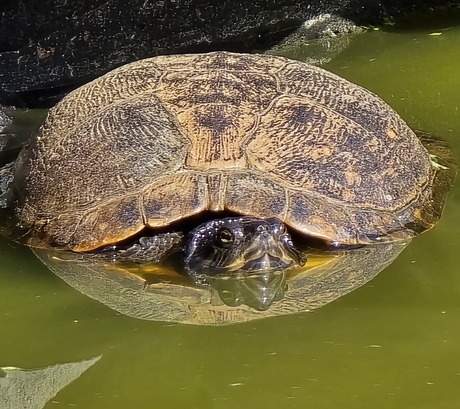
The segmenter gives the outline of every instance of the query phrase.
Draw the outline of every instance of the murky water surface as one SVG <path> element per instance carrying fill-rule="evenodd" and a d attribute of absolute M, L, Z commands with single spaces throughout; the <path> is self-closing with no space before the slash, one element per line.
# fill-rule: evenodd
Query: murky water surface
<path fill-rule="evenodd" d="M 442 221 L 435 229 L 415 239 L 394 263 L 367 285 L 314 312 L 262 320 L 225 327 L 202 327 L 136 320 L 119 314 L 77 292 L 50 272 L 26 249 L 0 241 L 0 365 L 34 369 L 67 363 L 79 363 L 44 372 L 22 374 L 42 382 L 36 392 L 48 391 L 57 378 L 63 383 L 50 396 L 74 378 L 74 382 L 62 390 L 46 404 L 45 408 L 66 408 L 70 406 L 85 408 L 223 408 L 246 407 L 270 409 L 311 407 L 322 408 L 460 408 L 460 263 L 460 180 L 451 192 Z M 460 52 L 460 27 L 439 27 L 388 33 L 375 31 L 356 37 L 349 48 L 326 67 L 331 70 L 376 92 L 398 111 L 411 126 L 442 136 L 460 153 Z M 83 361 L 102 355 L 98 363 Z M 39 400 L 39 393 L 31 392 L 31 400 Z M 9 377 L 17 376 L 17 372 L 8 372 Z"/>

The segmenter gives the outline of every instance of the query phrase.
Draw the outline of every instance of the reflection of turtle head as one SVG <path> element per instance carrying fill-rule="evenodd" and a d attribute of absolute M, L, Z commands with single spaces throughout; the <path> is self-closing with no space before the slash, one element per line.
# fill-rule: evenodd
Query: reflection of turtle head
<path fill-rule="evenodd" d="M 186 246 L 185 269 L 190 273 L 214 274 L 235 271 L 271 271 L 281 269 L 285 269 L 294 265 L 303 265 L 306 261 L 303 255 L 295 248 L 291 238 L 282 222 L 275 218 L 265 220 L 251 217 L 230 217 L 210 221 L 199 226 L 190 232 Z"/>
<path fill-rule="evenodd" d="M 260 273 L 238 276 L 236 277 L 232 275 L 224 277 L 206 277 L 206 280 L 212 288 L 218 292 L 220 298 L 225 305 L 232 307 L 236 307 L 242 305 L 246 305 L 259 311 L 265 311 L 269 309 L 273 302 L 282 300 L 287 289 L 286 276 L 286 271 L 269 271 L 264 273 Z"/>

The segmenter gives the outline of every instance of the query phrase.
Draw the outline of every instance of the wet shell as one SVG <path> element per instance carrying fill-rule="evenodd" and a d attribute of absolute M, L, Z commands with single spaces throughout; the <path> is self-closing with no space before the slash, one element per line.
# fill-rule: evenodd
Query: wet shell
<path fill-rule="evenodd" d="M 16 214 L 21 225 L 40 240 L 79 251 L 90 250 L 128 238 L 148 226 L 156 228 L 204 211 L 227 211 L 262 217 L 278 217 L 297 231 L 335 243 L 352 244 L 405 239 L 433 225 L 440 215 L 445 192 L 440 192 L 439 172 L 433 167 L 427 150 L 398 114 L 376 95 L 323 69 L 280 57 L 216 52 L 207 54 L 161 56 L 140 61 L 121 67 L 72 92 L 50 111 L 38 137 L 22 154 L 15 178 L 16 189 L 20 194 Z"/>

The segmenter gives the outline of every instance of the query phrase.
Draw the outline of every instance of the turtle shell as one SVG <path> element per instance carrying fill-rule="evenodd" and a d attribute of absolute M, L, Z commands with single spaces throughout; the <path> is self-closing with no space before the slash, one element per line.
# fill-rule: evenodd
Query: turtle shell
<path fill-rule="evenodd" d="M 394 110 L 374 94 L 321 68 L 275 56 L 215 52 L 206 54 L 159 56 L 123 66 L 72 92 L 51 110 L 37 138 L 22 152 L 16 168 L 15 187 L 19 195 L 16 212 L 20 224 L 33 238 L 77 251 L 86 251 L 124 240 L 147 227 L 159 228 L 204 211 L 226 211 L 261 217 L 277 217 L 299 232 L 335 243 L 352 244 L 405 239 L 433 225 L 439 218 L 443 197 L 435 192 L 438 172 L 432 166 L 429 154 L 418 138 Z"/>

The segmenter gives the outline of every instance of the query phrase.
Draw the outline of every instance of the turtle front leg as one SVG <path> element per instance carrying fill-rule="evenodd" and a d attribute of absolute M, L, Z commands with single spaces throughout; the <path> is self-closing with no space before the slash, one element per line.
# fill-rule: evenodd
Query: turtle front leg
<path fill-rule="evenodd" d="M 179 232 L 173 232 L 169 233 L 163 233 L 152 236 L 141 237 L 133 244 L 126 248 L 118 248 L 117 246 L 113 246 L 103 249 L 99 254 L 114 261 L 127 261 L 137 263 L 158 263 L 171 254 L 181 251 L 184 239 L 183 233 Z"/>

